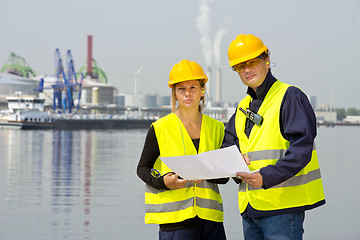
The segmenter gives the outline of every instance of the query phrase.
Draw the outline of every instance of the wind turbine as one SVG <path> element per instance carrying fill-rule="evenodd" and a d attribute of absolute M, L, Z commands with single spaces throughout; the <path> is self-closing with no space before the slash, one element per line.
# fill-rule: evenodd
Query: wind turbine
<path fill-rule="evenodd" d="M 139 77 L 140 73 L 142 70 L 144 66 L 144 64 L 142 64 L 135 73 L 136 74 L 120 74 L 123 76 L 132 77 L 134 81 L 134 91 L 133 102 L 134 106 L 138 106 L 140 110 L 140 96 L 138 94 L 138 85 L 140 85 Z"/>
<path fill-rule="evenodd" d="M 138 95 L 137 94 L 137 90 L 139 82 L 140 84 L 139 79 L 139 75 L 142 70 L 144 66 L 144 64 L 142 64 L 133 76 L 134 78 L 134 96 Z"/>
<path fill-rule="evenodd" d="M 134 80 L 134 96 L 136 96 L 138 92 L 138 85 L 141 85 L 138 83 L 140 83 L 139 79 L 139 75 L 142 70 L 144 66 L 144 64 L 142 64 L 136 72 L 135 74 L 120 74 L 123 76 L 132 77 Z"/>

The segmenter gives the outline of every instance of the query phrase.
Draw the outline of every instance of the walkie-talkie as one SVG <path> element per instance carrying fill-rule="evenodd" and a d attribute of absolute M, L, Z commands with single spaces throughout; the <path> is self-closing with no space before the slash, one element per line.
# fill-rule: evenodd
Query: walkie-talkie
<path fill-rule="evenodd" d="M 253 122 L 257 125 L 259 126 L 261 125 L 263 121 L 263 117 L 257 113 L 253 111 L 249 108 L 246 109 L 246 111 L 242 108 L 240 107 L 239 109 L 243 112 L 248 119 Z"/>

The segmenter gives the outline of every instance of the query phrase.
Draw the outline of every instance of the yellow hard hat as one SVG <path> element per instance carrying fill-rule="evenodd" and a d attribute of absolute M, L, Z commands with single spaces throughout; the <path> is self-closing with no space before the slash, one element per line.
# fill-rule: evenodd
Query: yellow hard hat
<path fill-rule="evenodd" d="M 184 59 L 178 63 L 174 65 L 170 72 L 169 76 L 169 80 L 168 84 L 170 88 L 172 88 L 174 84 L 181 82 L 192 80 L 198 80 L 203 79 L 205 84 L 208 80 L 207 76 L 204 72 L 201 66 L 195 62 Z"/>
<path fill-rule="evenodd" d="M 261 39 L 251 34 L 246 35 L 244 34 L 240 34 L 231 43 L 228 50 L 229 63 L 231 67 L 235 65 L 249 60 L 255 58 L 264 52 L 268 50 L 268 49 L 264 44 Z"/>

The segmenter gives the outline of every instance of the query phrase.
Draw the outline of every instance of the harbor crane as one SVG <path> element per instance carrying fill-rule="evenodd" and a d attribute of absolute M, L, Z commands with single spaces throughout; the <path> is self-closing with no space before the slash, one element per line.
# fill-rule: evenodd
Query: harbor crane
<path fill-rule="evenodd" d="M 55 54 L 55 76 L 57 80 L 55 84 L 51 85 L 51 87 L 44 87 L 44 79 L 41 79 L 38 91 L 42 93 L 44 89 L 53 89 L 53 113 L 69 113 L 78 112 L 80 104 L 82 84 L 82 73 L 80 76 L 80 80 L 77 79 L 77 75 L 75 71 L 74 62 L 70 50 L 67 51 L 66 60 L 67 68 L 65 73 L 59 49 L 56 49 Z M 76 95 L 78 101 L 75 107 L 74 100 L 74 95 Z"/>

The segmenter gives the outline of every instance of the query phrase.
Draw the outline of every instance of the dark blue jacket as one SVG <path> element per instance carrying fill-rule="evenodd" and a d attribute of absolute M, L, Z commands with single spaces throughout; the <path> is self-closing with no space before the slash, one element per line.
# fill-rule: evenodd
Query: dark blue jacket
<path fill-rule="evenodd" d="M 308 98 L 299 88 L 291 86 L 286 92 L 281 105 L 280 115 L 279 119 L 281 132 L 284 138 L 290 141 L 290 145 L 283 158 L 279 159 L 275 165 L 270 165 L 265 167 L 260 170 L 263 180 L 263 188 L 266 189 L 276 185 L 294 176 L 310 162 L 315 137 L 317 133 L 316 118 L 313 110 Z M 267 93 L 273 84 L 277 81 L 269 71 L 263 83 L 255 92 L 252 88 L 248 88 L 247 93 L 252 99 L 250 106 L 251 109 L 257 112 L 261 105 Z M 260 211 L 255 209 L 249 204 L 242 216 L 251 218 L 271 216 L 280 214 L 297 213 L 317 207 L 324 204 L 325 200 L 314 205 L 271 211 Z M 224 141 L 221 147 L 226 147 L 236 145 L 239 149 L 239 141 L 236 133 L 235 122 L 236 111 L 228 122 L 225 131 Z M 245 135 L 249 136 L 254 123 L 246 119 Z M 237 183 L 242 180 L 234 179 Z"/>

